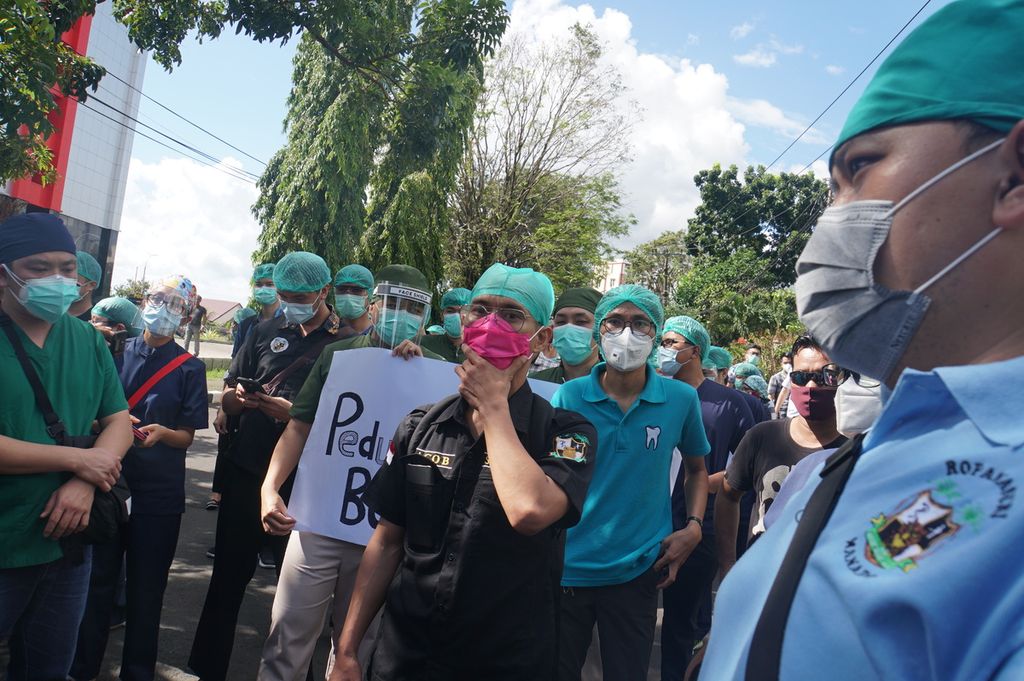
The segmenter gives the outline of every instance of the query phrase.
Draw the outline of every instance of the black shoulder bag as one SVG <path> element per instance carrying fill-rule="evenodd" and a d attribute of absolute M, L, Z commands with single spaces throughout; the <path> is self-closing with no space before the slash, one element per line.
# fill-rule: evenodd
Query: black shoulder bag
<path fill-rule="evenodd" d="M 828 458 L 820 475 L 822 480 L 810 497 L 770 591 L 755 628 L 745 672 L 745 681 L 778 681 L 780 676 L 781 655 L 787 621 L 800 580 L 816 543 L 831 516 L 861 453 L 864 434 L 860 434 L 845 444 Z"/>
<path fill-rule="evenodd" d="M 127 501 L 130 492 L 122 476 L 108 493 L 96 488 L 87 528 L 83 531 L 70 537 L 73 542 L 84 544 L 100 544 L 112 541 L 118 537 L 121 529 L 128 521 Z M 1 315 L 0 323 L 12 346 L 27 379 L 32 388 L 37 406 L 43 414 L 47 432 L 58 446 L 89 448 L 95 444 L 96 435 L 73 436 L 68 434 L 65 425 L 55 411 L 42 384 L 17 335 L 8 316 Z"/>

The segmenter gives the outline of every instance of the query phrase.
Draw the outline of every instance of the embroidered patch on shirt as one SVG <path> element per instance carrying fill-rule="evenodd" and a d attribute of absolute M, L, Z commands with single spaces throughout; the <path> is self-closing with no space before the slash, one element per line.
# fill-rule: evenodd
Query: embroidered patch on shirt
<path fill-rule="evenodd" d="M 270 344 L 270 349 L 275 353 L 279 353 L 285 351 L 289 346 L 288 340 L 282 337 L 275 337 Z"/>
<path fill-rule="evenodd" d="M 416 448 L 416 455 L 425 458 L 439 468 L 447 471 L 451 470 L 456 458 L 455 455 L 427 450 L 420 448 Z"/>
<path fill-rule="evenodd" d="M 589 440 L 585 435 L 577 433 L 556 436 L 554 444 L 554 450 L 549 455 L 555 458 L 560 458 L 582 463 L 587 462 L 587 451 L 590 445 Z"/>

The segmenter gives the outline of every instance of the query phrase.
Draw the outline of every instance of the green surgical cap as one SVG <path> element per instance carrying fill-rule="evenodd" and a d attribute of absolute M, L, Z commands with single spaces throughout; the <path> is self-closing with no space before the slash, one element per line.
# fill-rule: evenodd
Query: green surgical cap
<path fill-rule="evenodd" d="M 702 362 L 708 358 L 708 354 L 711 346 L 710 337 L 705 327 L 699 321 L 687 316 L 676 316 L 666 320 L 662 333 L 670 331 L 681 335 L 700 349 Z"/>
<path fill-rule="evenodd" d="M 256 311 L 251 308 L 244 307 L 235 311 L 233 315 L 233 321 L 237 324 L 256 315 Z"/>
<path fill-rule="evenodd" d="M 706 368 L 713 368 L 718 370 L 731 368 L 733 360 L 731 354 L 725 349 L 721 347 L 711 345 L 708 351 L 707 361 L 712 365 Z"/>
<path fill-rule="evenodd" d="M 441 335 L 445 333 L 444 328 L 439 325 L 432 325 L 426 328 L 427 334 L 432 335 Z"/>
<path fill-rule="evenodd" d="M 554 311 L 556 314 L 561 308 L 574 307 L 584 309 L 592 313 L 594 313 L 603 294 L 592 288 L 572 288 L 564 291 L 558 298 L 555 304 Z"/>
<path fill-rule="evenodd" d="M 471 299 L 486 295 L 499 296 L 509 298 L 521 304 L 540 325 L 548 324 L 554 307 L 555 301 L 553 286 L 547 276 L 530 268 L 515 268 L 496 262 L 488 268 L 477 281 L 472 291 Z"/>
<path fill-rule="evenodd" d="M 91 314 L 107 319 L 115 323 L 119 323 L 124 325 L 130 337 L 138 336 L 142 331 L 142 326 L 141 316 L 136 305 L 126 298 L 120 297 L 108 297 L 95 304 L 91 310 Z"/>
<path fill-rule="evenodd" d="M 252 280 L 254 282 L 259 280 L 268 278 L 273 279 L 275 268 L 275 263 L 265 263 L 257 266 L 253 271 Z"/>
<path fill-rule="evenodd" d="M 848 116 L 834 149 L 856 136 L 879 127 L 940 120 L 967 119 L 1005 133 L 1024 117 L 1024 68 L 1020 68 L 1024 50 L 1024 0 L 958 0 L 939 10 L 912 32 L 883 63 Z"/>
<path fill-rule="evenodd" d="M 753 364 L 748 362 L 743 362 L 736 365 L 734 369 L 734 373 L 737 378 L 745 379 L 751 376 L 762 376 L 760 369 Z"/>
<path fill-rule="evenodd" d="M 355 285 L 369 292 L 373 291 L 375 284 L 374 278 L 371 272 L 366 268 L 358 264 L 350 264 L 339 270 L 335 277 L 334 282 L 334 286 L 349 285 Z"/>
<path fill-rule="evenodd" d="M 442 310 L 448 307 L 461 307 L 470 303 L 472 296 L 472 292 L 464 288 L 455 288 L 448 291 L 442 296 L 440 306 Z"/>
<path fill-rule="evenodd" d="M 743 386 L 755 391 L 760 395 L 762 399 L 769 399 L 768 385 L 762 376 L 758 375 L 752 375 L 744 379 Z"/>
<path fill-rule="evenodd" d="M 94 257 L 87 252 L 77 251 L 76 254 L 78 276 L 95 283 L 98 285 L 102 277 L 102 270 L 100 265 Z"/>
<path fill-rule="evenodd" d="M 384 267 L 377 272 L 375 279 L 378 284 L 385 282 L 393 284 L 400 284 L 423 292 L 430 293 L 431 289 L 426 278 L 421 271 L 412 266 L 397 264 L 392 264 Z"/>
<path fill-rule="evenodd" d="M 611 289 L 603 295 L 595 310 L 594 340 L 601 348 L 600 328 L 606 316 L 614 309 L 625 303 L 632 303 L 648 316 L 655 326 L 655 335 L 651 355 L 655 356 L 660 343 L 660 338 L 664 321 L 664 311 L 659 297 L 654 293 L 645 287 L 633 284 L 625 284 Z"/>
<path fill-rule="evenodd" d="M 319 290 L 331 281 L 331 273 L 325 261 L 319 256 L 312 253 L 299 251 L 287 254 L 274 266 L 273 277 L 275 286 L 279 291 L 294 292 L 311 292 Z"/>

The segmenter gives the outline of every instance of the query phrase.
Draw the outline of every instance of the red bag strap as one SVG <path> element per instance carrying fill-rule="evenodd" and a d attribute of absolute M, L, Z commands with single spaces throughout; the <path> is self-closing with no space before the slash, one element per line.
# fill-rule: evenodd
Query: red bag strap
<path fill-rule="evenodd" d="M 134 408 L 158 382 L 193 356 L 186 352 L 174 358 L 154 374 L 137 389 L 128 399 L 128 403 L 129 409 Z"/>

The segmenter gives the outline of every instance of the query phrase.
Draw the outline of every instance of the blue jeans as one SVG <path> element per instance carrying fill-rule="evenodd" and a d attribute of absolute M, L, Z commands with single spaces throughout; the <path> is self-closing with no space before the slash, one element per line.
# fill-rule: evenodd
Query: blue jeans
<path fill-rule="evenodd" d="M 65 681 L 74 655 L 78 630 L 85 606 L 91 566 L 91 547 L 84 547 L 84 561 L 76 561 L 66 557 L 46 564 L 17 568 L 0 569 L 0 641 L 8 641 L 10 659 L 7 668 L 7 681 Z"/>

